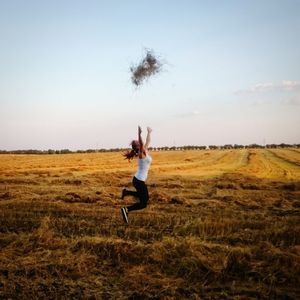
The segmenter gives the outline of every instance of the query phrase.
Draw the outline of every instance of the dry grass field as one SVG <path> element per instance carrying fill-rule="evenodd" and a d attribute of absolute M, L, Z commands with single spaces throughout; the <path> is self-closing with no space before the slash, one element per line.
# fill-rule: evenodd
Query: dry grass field
<path fill-rule="evenodd" d="M 0 155 L 0 299 L 9 299 L 300 299 L 300 152 L 296 149 L 245 149 L 241 150 L 180 151 L 152 152 L 153 161 L 148 180 L 150 200 L 147 209 L 129 214 L 129 225 L 124 225 L 119 209 L 125 204 L 134 203 L 134 198 L 119 199 L 123 187 L 130 188 L 136 162 L 128 163 L 117 153 L 70 154 L 64 155 Z"/>

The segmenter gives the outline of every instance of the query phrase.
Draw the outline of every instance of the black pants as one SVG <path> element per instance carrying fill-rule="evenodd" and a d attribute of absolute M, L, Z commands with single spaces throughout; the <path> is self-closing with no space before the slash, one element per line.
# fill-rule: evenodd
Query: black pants
<path fill-rule="evenodd" d="M 137 197 L 139 200 L 140 201 L 128 207 L 127 208 L 129 212 L 135 210 L 139 210 L 144 208 L 148 205 L 147 204 L 149 197 L 147 186 L 144 181 L 141 181 L 139 180 L 135 177 L 133 177 L 133 181 L 132 181 L 134 188 L 135 186 L 136 191 L 128 191 L 127 189 L 126 193 L 127 195 L 131 195 Z"/>

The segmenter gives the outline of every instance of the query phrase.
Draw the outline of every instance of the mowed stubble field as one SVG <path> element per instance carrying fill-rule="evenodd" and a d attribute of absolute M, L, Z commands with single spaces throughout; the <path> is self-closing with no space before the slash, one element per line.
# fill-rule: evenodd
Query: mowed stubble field
<path fill-rule="evenodd" d="M 131 188 L 131 180 L 136 168 L 136 162 L 129 163 L 122 158 L 120 153 L 70 154 L 64 155 L 0 155 L 0 298 L 25 299 L 237 299 L 300 299 L 300 149 L 243 149 L 239 150 L 180 151 L 152 152 L 153 162 L 149 175 L 148 183 L 150 202 L 146 209 L 129 215 L 129 225 L 124 225 L 119 208 L 134 201 L 133 197 L 120 200 L 122 187 Z"/>

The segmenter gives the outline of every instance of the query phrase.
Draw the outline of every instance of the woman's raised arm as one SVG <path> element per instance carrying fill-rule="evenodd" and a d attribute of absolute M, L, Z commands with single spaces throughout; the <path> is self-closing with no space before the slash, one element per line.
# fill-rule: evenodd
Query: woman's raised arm
<path fill-rule="evenodd" d="M 145 146 L 145 148 L 147 151 L 150 144 L 151 140 L 151 135 L 152 129 L 149 127 L 147 127 L 147 134 Z"/>
<path fill-rule="evenodd" d="M 143 158 L 144 156 L 144 150 L 145 152 L 143 141 L 141 136 L 142 130 L 140 126 L 138 126 L 138 133 L 139 149 L 139 158 Z"/>

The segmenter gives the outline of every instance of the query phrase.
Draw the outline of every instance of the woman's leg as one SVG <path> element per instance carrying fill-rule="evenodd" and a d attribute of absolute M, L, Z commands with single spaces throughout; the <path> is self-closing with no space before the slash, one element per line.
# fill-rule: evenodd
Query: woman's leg
<path fill-rule="evenodd" d="M 138 192 L 134 191 L 126 190 L 128 189 L 123 189 L 122 194 L 122 199 L 126 196 L 131 196 L 138 197 L 138 195 L 139 197 Z"/>
<path fill-rule="evenodd" d="M 147 205 L 147 204 L 149 197 L 147 186 L 144 181 L 137 180 L 134 176 L 133 180 L 133 184 L 137 191 L 138 192 L 133 192 L 131 193 L 136 193 L 136 195 L 139 199 L 139 202 L 136 203 L 128 207 L 127 208 L 128 212 L 145 208 Z"/>
<path fill-rule="evenodd" d="M 139 197 L 139 193 L 136 191 L 127 190 L 125 187 L 122 191 L 121 199 L 122 198 L 123 200 L 126 196 L 130 196 Z M 132 182 L 135 188 L 137 189 L 135 185 L 135 178 L 134 176 Z"/>

